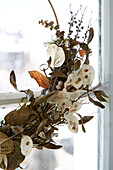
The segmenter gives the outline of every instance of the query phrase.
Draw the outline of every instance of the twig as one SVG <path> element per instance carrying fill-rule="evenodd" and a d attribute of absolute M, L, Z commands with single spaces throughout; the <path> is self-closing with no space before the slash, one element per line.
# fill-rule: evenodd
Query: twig
<path fill-rule="evenodd" d="M 57 16 L 53 6 L 50 0 L 48 0 L 49 3 L 53 11 L 56 21 L 56 22 L 59 27 L 59 24 Z"/>

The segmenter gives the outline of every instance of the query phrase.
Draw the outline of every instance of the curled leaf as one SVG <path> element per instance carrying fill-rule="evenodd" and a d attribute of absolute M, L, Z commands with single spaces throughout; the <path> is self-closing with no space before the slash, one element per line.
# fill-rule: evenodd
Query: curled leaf
<path fill-rule="evenodd" d="M 94 29 L 91 27 L 89 30 L 89 36 L 87 41 L 88 45 L 92 40 L 94 36 Z"/>
<path fill-rule="evenodd" d="M 39 85 L 40 86 L 44 88 L 48 88 L 49 86 L 49 82 L 48 78 L 43 75 L 43 74 L 38 71 L 28 71 L 29 75 L 30 73 L 31 78 L 34 78 L 37 82 Z"/>
<path fill-rule="evenodd" d="M 16 77 L 14 70 L 12 70 L 10 74 L 10 82 L 15 89 L 17 90 Z"/>

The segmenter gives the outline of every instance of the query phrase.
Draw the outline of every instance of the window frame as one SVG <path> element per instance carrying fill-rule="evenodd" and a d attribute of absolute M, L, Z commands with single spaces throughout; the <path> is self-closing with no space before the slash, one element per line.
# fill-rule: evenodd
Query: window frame
<path fill-rule="evenodd" d="M 101 5 L 101 36 L 102 62 L 102 82 L 104 85 L 107 81 L 108 82 L 105 87 L 105 89 L 109 95 L 110 98 L 109 105 L 107 103 L 106 108 L 101 115 L 101 137 L 102 143 L 101 148 L 102 148 L 101 152 L 100 170 L 112 170 L 113 166 L 113 159 L 112 161 L 113 153 L 113 146 L 112 148 L 113 140 L 113 113 L 112 115 L 113 107 L 113 73 L 112 69 L 113 63 L 113 52 L 112 48 L 113 42 L 113 16 L 113 1 L 111 0 L 102 0 Z"/>

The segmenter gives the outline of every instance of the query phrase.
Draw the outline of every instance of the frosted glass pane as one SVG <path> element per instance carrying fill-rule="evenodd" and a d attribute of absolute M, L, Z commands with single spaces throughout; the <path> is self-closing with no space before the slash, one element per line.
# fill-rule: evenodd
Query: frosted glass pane
<path fill-rule="evenodd" d="M 39 72 L 39 67 L 41 63 L 46 63 L 47 60 L 46 47 L 44 47 L 44 42 L 47 42 L 54 38 L 54 30 L 53 32 L 48 29 L 46 29 L 42 26 L 38 24 L 38 21 L 42 19 L 50 21 L 52 20 L 55 21 L 54 16 L 47 0 L 43 0 L 39 1 L 35 0 L 3 0 L 5 1 L 0 0 L 0 92 L 8 92 L 15 91 L 9 82 L 9 75 L 11 70 L 15 70 L 17 77 L 17 83 L 19 89 L 26 89 L 30 88 L 31 89 L 40 90 L 40 89 L 36 82 L 30 78 L 28 74 L 28 70 L 38 70 Z M 59 21 L 62 30 L 68 31 L 69 26 L 68 23 L 70 20 L 70 2 L 71 4 L 71 8 L 73 12 L 77 12 L 78 7 L 79 9 L 82 4 L 83 8 L 87 7 L 84 17 L 84 23 L 86 27 L 91 18 L 92 28 L 93 26 L 95 31 L 95 36 L 93 41 L 91 42 L 90 47 L 92 50 L 93 54 L 91 57 L 91 64 L 97 67 L 96 72 L 95 85 L 98 80 L 98 66 L 97 68 L 98 62 L 97 58 L 98 56 L 98 34 L 99 36 L 98 27 L 98 1 L 96 0 L 92 6 L 92 2 L 87 0 L 82 1 L 74 0 L 58 0 L 56 1 L 52 1 L 54 7 L 56 11 Z M 91 13 L 92 10 L 92 14 Z M 92 16 L 92 20 L 91 17 Z"/>

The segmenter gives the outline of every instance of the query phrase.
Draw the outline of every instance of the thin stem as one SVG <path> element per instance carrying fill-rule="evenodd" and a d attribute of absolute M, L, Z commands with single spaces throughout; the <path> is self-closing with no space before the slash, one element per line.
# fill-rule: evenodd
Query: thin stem
<path fill-rule="evenodd" d="M 59 27 L 59 24 L 57 16 L 53 6 L 50 0 L 48 0 L 49 3 L 53 11 L 56 21 L 56 22 Z"/>

